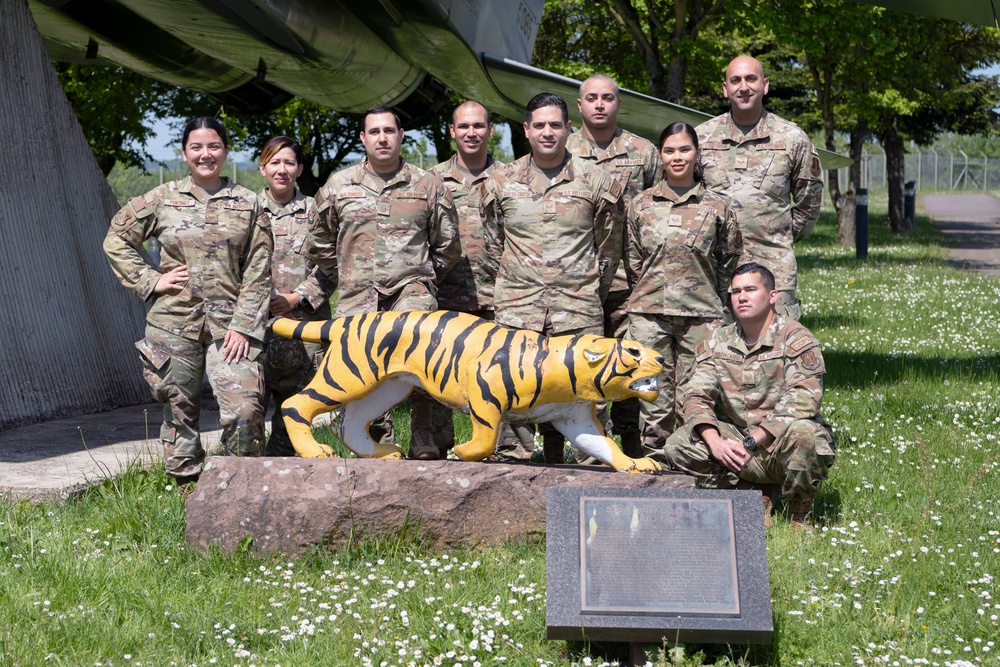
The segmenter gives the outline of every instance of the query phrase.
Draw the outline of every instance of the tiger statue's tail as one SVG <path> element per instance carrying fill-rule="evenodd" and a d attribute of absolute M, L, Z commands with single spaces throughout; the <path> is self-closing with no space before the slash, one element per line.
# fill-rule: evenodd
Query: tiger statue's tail
<path fill-rule="evenodd" d="M 337 320 L 303 321 L 282 317 L 276 319 L 271 325 L 272 331 L 281 337 L 315 343 L 329 343 L 331 339 L 331 331 L 338 322 Z"/>

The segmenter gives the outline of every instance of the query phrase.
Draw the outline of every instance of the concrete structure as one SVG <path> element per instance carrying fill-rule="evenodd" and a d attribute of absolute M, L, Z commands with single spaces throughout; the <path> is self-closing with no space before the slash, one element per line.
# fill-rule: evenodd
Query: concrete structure
<path fill-rule="evenodd" d="M 141 305 L 114 280 L 100 245 L 117 205 L 64 95 L 25 0 L 0 0 L 0 140 L 8 159 L 0 187 L 0 369 L 0 430 L 57 417 L 100 411 L 150 400 L 133 343 L 142 336 L 143 316 Z"/>

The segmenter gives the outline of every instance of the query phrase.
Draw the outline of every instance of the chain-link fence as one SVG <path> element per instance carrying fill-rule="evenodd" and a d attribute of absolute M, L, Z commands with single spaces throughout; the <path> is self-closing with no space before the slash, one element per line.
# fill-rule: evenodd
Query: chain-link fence
<path fill-rule="evenodd" d="M 917 191 L 988 191 L 1000 189 L 1000 158 L 990 158 L 983 154 L 970 155 L 960 151 L 954 154 L 937 152 L 931 149 L 911 149 L 905 156 L 905 181 L 916 181 Z M 862 187 L 867 187 L 870 192 L 887 189 L 885 154 L 865 151 L 862 158 Z M 847 183 L 848 169 L 844 168 L 838 171 L 841 183 Z"/>

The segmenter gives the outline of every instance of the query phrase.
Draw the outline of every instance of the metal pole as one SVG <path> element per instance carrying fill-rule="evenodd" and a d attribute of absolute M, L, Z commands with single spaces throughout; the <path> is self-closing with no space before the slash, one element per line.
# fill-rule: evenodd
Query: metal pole
<path fill-rule="evenodd" d="M 950 154 L 950 162 L 949 185 L 950 190 L 954 190 L 956 184 L 954 178 L 954 154 Z"/>
<path fill-rule="evenodd" d="M 922 154 L 915 146 L 914 149 L 917 155 L 917 163 L 916 186 L 918 190 L 921 184 Z"/>
<path fill-rule="evenodd" d="M 236 184 L 237 182 L 237 161 L 234 157 L 233 162 L 233 183 Z"/>
<path fill-rule="evenodd" d="M 933 154 L 934 156 L 934 188 L 936 192 L 938 189 L 938 155 L 935 150 L 933 148 L 929 149 Z"/>
<path fill-rule="evenodd" d="M 867 188 L 859 188 L 857 192 L 856 203 L 855 237 L 856 249 L 856 258 L 864 260 L 867 259 L 868 251 L 868 192 Z"/>
<path fill-rule="evenodd" d="M 962 173 L 960 177 L 962 181 L 962 189 L 967 189 L 968 185 L 968 156 L 963 150 L 959 150 L 964 159 L 964 167 Z"/>
<path fill-rule="evenodd" d="M 983 164 L 983 186 L 982 188 L 984 192 L 987 191 L 987 186 L 988 164 L 988 159 L 985 153 L 981 152 L 984 161 Z"/>
<path fill-rule="evenodd" d="M 159 184 L 162 185 L 164 180 L 164 169 L 162 164 L 160 164 L 159 167 Z"/>

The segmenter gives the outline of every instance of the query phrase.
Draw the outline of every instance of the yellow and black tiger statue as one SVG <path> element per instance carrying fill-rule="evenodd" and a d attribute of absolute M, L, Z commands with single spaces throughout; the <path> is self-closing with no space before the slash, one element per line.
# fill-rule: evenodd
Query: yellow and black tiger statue
<path fill-rule="evenodd" d="M 332 449 L 316 441 L 311 430 L 313 418 L 342 407 L 341 440 L 360 457 L 402 458 L 402 452 L 396 445 L 375 443 L 367 430 L 370 423 L 409 395 L 413 388 L 419 385 L 440 402 L 471 415 L 472 440 L 453 448 L 457 456 L 464 461 L 479 461 L 494 453 L 501 422 L 551 422 L 579 450 L 621 471 L 657 473 L 662 466 L 649 458 L 629 459 L 596 421 L 594 402 L 638 397 L 651 401 L 659 394 L 657 377 L 663 370 L 661 356 L 652 349 L 632 341 L 588 335 L 546 337 L 535 332 L 508 328 L 472 315 L 449 311 L 372 313 L 323 321 L 299 321 L 280 317 L 272 323 L 272 332 L 285 338 L 331 344 L 318 371 L 308 386 L 282 404 L 282 417 L 296 452 L 303 457 L 332 457 Z"/>

